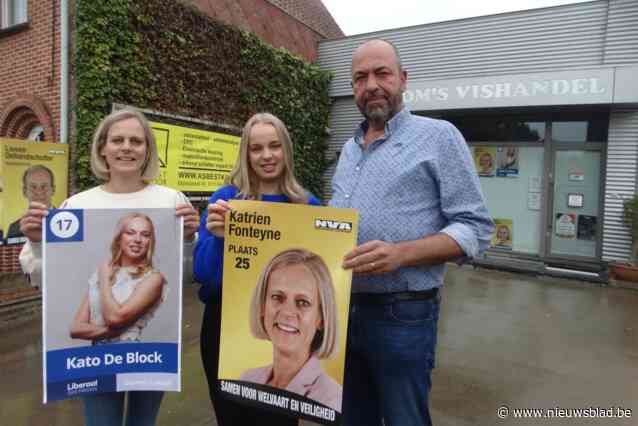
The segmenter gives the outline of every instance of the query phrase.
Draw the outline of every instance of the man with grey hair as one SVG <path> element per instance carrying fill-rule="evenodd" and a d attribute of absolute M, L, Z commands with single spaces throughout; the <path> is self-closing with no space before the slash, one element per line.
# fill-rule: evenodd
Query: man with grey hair
<path fill-rule="evenodd" d="M 55 184 L 53 172 L 47 167 L 40 164 L 36 164 L 27 168 L 23 174 L 22 179 L 22 192 L 28 203 L 36 201 L 45 205 L 50 209 L 52 205 L 52 197 L 55 192 Z M 13 244 L 26 242 L 26 238 L 20 230 L 20 217 L 10 225 L 7 234 L 7 244 Z"/>
<path fill-rule="evenodd" d="M 440 300 L 439 289 L 442 285 L 446 261 L 476 256 L 489 245 L 494 226 L 487 211 L 469 149 L 461 134 L 448 122 L 412 115 L 402 102 L 408 75 L 402 66 L 396 48 L 388 41 L 376 39 L 365 42 L 354 51 L 352 62 L 352 85 L 356 104 L 365 118 L 352 138 L 344 146 L 334 176 L 331 206 L 356 208 L 360 214 L 358 246 L 344 257 L 344 267 L 354 271 L 349 324 L 343 407 L 344 424 L 351 426 L 416 426 L 431 425 L 428 400 L 434 363 Z"/>

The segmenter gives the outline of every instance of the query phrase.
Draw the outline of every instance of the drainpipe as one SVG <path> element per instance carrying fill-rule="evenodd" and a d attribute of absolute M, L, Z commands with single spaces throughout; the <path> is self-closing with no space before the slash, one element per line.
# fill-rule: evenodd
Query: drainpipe
<path fill-rule="evenodd" d="M 60 5 L 61 48 L 60 67 L 60 143 L 68 143 L 68 114 L 69 110 L 68 81 L 68 72 L 69 68 L 68 63 L 69 51 L 68 53 L 69 37 L 68 16 L 69 0 L 61 0 Z"/>

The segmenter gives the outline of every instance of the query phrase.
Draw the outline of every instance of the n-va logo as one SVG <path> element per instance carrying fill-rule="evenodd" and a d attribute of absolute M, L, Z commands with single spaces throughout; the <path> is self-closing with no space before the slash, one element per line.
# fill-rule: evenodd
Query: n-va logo
<path fill-rule="evenodd" d="M 315 228 L 322 230 L 330 230 L 344 232 L 352 232 L 352 222 L 344 222 L 336 221 L 321 219 L 315 219 Z"/>

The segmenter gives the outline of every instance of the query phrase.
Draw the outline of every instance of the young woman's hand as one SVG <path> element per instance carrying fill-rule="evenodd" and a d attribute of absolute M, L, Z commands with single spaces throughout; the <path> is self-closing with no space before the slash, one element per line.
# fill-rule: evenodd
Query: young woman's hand
<path fill-rule="evenodd" d="M 99 286 L 102 286 L 111 284 L 111 277 L 113 269 L 111 265 L 109 260 L 105 260 L 98 268 L 98 282 Z"/>
<path fill-rule="evenodd" d="M 176 216 L 184 218 L 184 240 L 188 242 L 192 241 L 197 230 L 199 225 L 199 215 L 196 209 L 192 205 L 185 203 L 176 205 Z"/>
<path fill-rule="evenodd" d="M 20 221 L 20 231 L 32 242 L 40 242 L 42 237 L 42 219 L 48 215 L 48 210 L 46 204 L 33 201 L 30 203 L 27 211 Z"/>
<path fill-rule="evenodd" d="M 220 199 L 213 204 L 208 204 L 208 213 L 206 223 L 206 227 L 209 232 L 219 238 L 223 237 L 224 231 L 225 217 L 227 212 L 231 210 L 228 202 L 224 200 Z"/>

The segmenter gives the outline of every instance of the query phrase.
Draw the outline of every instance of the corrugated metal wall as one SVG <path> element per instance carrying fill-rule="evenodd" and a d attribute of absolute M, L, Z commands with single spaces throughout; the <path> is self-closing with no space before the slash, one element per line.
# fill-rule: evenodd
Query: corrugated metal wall
<path fill-rule="evenodd" d="M 403 64 L 409 75 L 409 79 L 446 79 L 486 75 L 500 75 L 602 65 L 607 19 L 607 1 L 597 1 L 556 7 L 510 13 L 417 26 L 379 32 L 320 42 L 318 63 L 321 67 L 336 72 L 330 94 L 334 97 L 351 95 L 350 76 L 350 62 L 353 49 L 364 40 L 372 38 L 384 38 L 394 43 L 401 53 Z"/>
<path fill-rule="evenodd" d="M 634 64 L 638 63 L 638 0 L 612 0 L 609 5 L 608 26 L 604 52 L 604 64 L 617 66 Z"/>
<path fill-rule="evenodd" d="M 628 230 L 622 222 L 622 200 L 638 192 L 637 182 L 638 168 L 638 109 L 630 110 L 615 110 L 611 113 L 607 154 L 607 171 L 605 181 L 605 194 L 602 256 L 604 260 L 627 260 L 630 254 L 631 242 Z"/>

